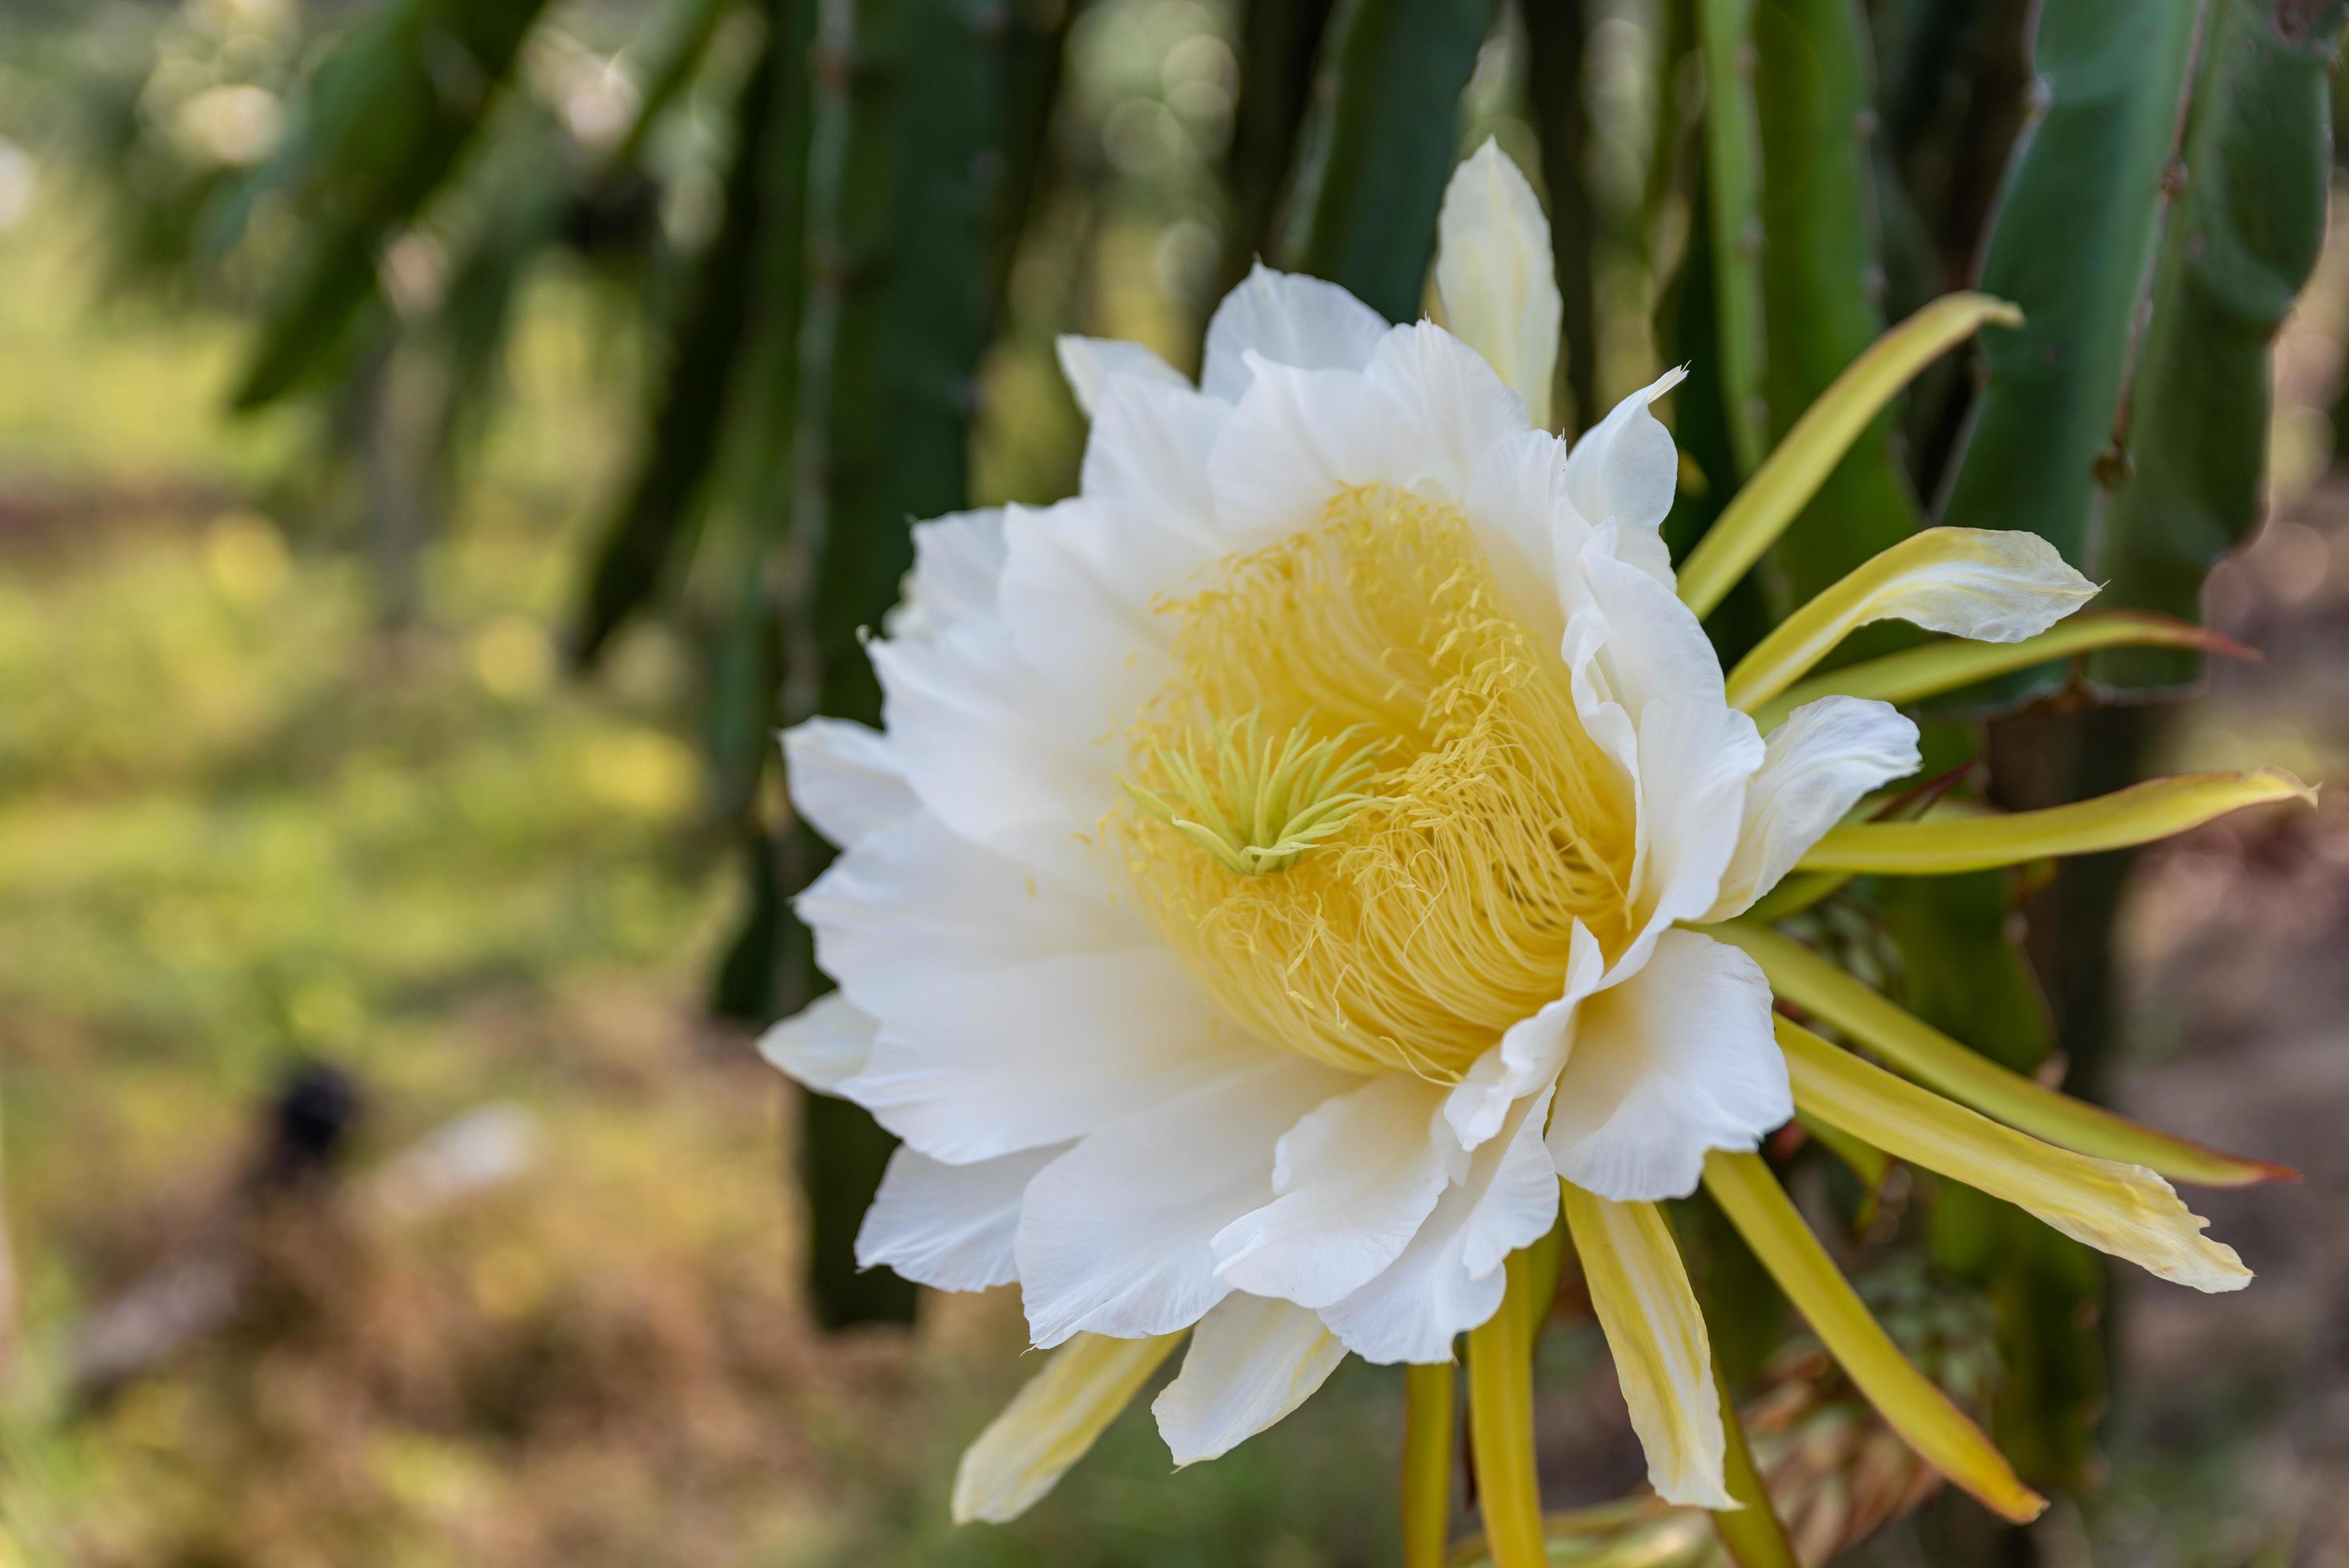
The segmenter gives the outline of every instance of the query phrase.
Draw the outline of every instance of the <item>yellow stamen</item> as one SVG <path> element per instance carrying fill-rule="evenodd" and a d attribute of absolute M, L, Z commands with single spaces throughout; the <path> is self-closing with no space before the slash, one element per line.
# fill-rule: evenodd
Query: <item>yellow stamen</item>
<path fill-rule="evenodd" d="M 1629 780 L 1582 729 L 1557 651 L 1516 621 L 1466 518 L 1454 507 L 1374 487 L 1340 493 L 1316 526 L 1263 552 L 1231 561 L 1210 590 L 1174 604 L 1178 678 L 1146 708 L 1131 735 L 1126 789 L 1137 809 L 1108 824 L 1148 909 L 1218 999 L 1262 1037 L 1342 1068 L 1455 1078 L 1511 1025 L 1557 998 L 1577 921 L 1611 954 L 1628 944 L 1637 914 L 1628 895 L 1635 848 Z"/>

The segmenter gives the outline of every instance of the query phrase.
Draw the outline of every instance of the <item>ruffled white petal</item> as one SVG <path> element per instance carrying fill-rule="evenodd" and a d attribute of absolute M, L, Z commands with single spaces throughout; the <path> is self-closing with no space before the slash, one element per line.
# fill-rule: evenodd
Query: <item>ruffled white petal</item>
<path fill-rule="evenodd" d="M 1359 374 L 1295 368 L 1258 360 L 1254 377 L 1215 446 L 1207 469 L 1216 515 L 1227 543 L 1237 550 L 1261 549 L 1314 524 L 1333 497 L 1348 487 L 1385 483 L 1399 468 L 1407 468 L 1417 441 L 1405 411 L 1386 387 Z"/>
<path fill-rule="evenodd" d="M 1018 1267 L 1032 1336 L 1039 1346 L 1055 1346 L 1081 1330 L 1125 1336 L 1166 1333 L 1193 1324 L 1233 1288 L 1216 1274 L 1212 1238 L 1235 1218 L 1262 1204 L 1270 1193 L 1275 1147 L 1280 1136 L 1310 1107 L 1346 1086 L 1347 1076 L 1300 1058 L 1276 1058 L 1102 1126 L 1039 1175 L 1027 1190 L 1016 1242 Z"/>
<path fill-rule="evenodd" d="M 822 1093 L 839 1093 L 843 1084 L 864 1071 L 869 1060 L 878 1025 L 841 993 L 832 992 L 817 998 L 797 1014 L 771 1026 L 760 1040 L 758 1049 L 769 1062 L 807 1088 Z"/>
<path fill-rule="evenodd" d="M 1237 1219 L 1213 1239 L 1221 1278 L 1237 1289 L 1311 1307 L 1322 1307 L 1354 1291 L 1394 1260 L 1413 1235 L 1448 1182 L 1465 1174 L 1467 1157 L 1437 1114 L 1446 1091 L 1409 1076 L 1393 1073 L 1330 1099 L 1308 1113 L 1278 1140 L 1272 1180 L 1274 1201 Z"/>
<path fill-rule="evenodd" d="M 1554 1081 L 1571 1050 L 1574 1018 L 1582 1000 L 1599 988 L 1606 966 L 1597 940 L 1578 919 L 1570 930 L 1568 963 L 1561 997 L 1506 1030 L 1500 1042 L 1477 1059 L 1446 1098 L 1445 1117 L 1464 1149 L 1476 1149 L 1500 1130 L 1513 1104 Z"/>
<path fill-rule="evenodd" d="M 1081 498 L 1113 516 L 1128 536 L 1128 545 L 1149 552 L 1154 559 L 1189 548 L 1196 562 L 1213 561 L 1223 552 L 1206 462 L 1232 412 L 1226 405 L 1183 386 L 1123 376 L 1108 384 L 1094 411 L 1081 472 Z"/>
<path fill-rule="evenodd" d="M 1361 1289 L 1321 1311 L 1322 1319 L 1350 1350 L 1376 1364 L 1450 1360 L 1454 1337 L 1489 1318 L 1499 1307 L 1506 1285 L 1501 1267 L 1508 1253 L 1542 1237 L 1556 1219 L 1559 1190 L 1550 1159 L 1541 1143 L 1541 1130 L 1553 1098 L 1547 1088 L 1513 1107 L 1501 1132 L 1475 1151 L 1465 1181 L 1446 1189 L 1412 1242 L 1393 1264 Z"/>
<path fill-rule="evenodd" d="M 1672 591 L 1669 576 L 1661 581 L 1624 547 L 1640 535 L 1638 529 L 1609 522 L 1588 531 L 1574 556 L 1572 578 L 1561 577 L 1569 624 L 1578 631 L 1596 618 L 1604 634 L 1594 642 L 1588 673 L 1597 680 L 1597 694 L 1621 705 L 1636 722 L 1650 702 L 1670 697 L 1724 705 L 1724 679 L 1718 657 L 1696 617 Z"/>
<path fill-rule="evenodd" d="M 1679 454 L 1669 431 L 1654 418 L 1650 407 L 1685 377 L 1685 368 L 1675 368 L 1619 403 L 1605 418 L 1571 443 L 1565 463 L 1564 486 L 1567 500 L 1585 521 L 1595 525 L 1610 521 L 1649 531 L 1658 530 L 1671 508 L 1677 486 Z"/>
<path fill-rule="evenodd" d="M 1471 490 L 1486 449 L 1528 428 L 1524 404 L 1481 355 L 1441 326 L 1423 322 L 1393 329 L 1379 342 L 1365 377 L 1385 390 L 1400 411 L 1411 437 L 1381 448 L 1376 478 L 1399 489 L 1460 500 Z"/>
<path fill-rule="evenodd" d="M 1069 952 L 985 972 L 936 974 L 927 983 L 883 998 L 880 1028 L 864 1071 L 839 1087 L 890 1130 L 934 1159 L 962 1164 L 1085 1135 L 1121 1117 L 1163 1103 L 1263 1061 L 1266 1047 L 1244 1038 L 1205 1001 L 1171 952 L 1156 946 L 1106 952 Z M 1271 1146 L 1286 1121 L 1264 1138 L 1268 1183 Z M 1250 1205 L 1224 1213 L 1216 1228 Z"/>
<path fill-rule="evenodd" d="M 784 732 L 781 738 L 793 810 L 835 845 L 846 846 L 917 810 L 918 801 L 906 782 L 885 736 L 864 725 L 829 717 L 812 717 Z"/>
<path fill-rule="evenodd" d="M 1005 559 L 1003 508 L 991 508 L 946 515 L 913 525 L 916 561 L 908 584 L 910 603 L 924 632 L 933 634 L 967 621 L 993 619 L 997 614 L 996 587 Z"/>
<path fill-rule="evenodd" d="M 1099 877 L 1070 879 L 962 839 L 927 811 L 917 811 L 857 840 L 794 903 L 799 913 L 814 930 L 818 965 L 869 1012 L 885 1018 L 898 1018 L 896 1005 L 944 975 L 974 978 L 1059 954 L 1152 946 L 1156 939 L 1144 918 Z"/>
<path fill-rule="evenodd" d="M 1562 317 L 1561 296 L 1556 281 L 1549 224 L 1527 180 L 1490 137 L 1474 155 L 1457 167 L 1447 187 L 1441 210 L 1435 279 L 1447 328 L 1485 357 L 1521 401 L 1533 426 L 1547 428 Z"/>
<path fill-rule="evenodd" d="M 1545 647 L 1558 646 L 1566 619 L 1555 589 L 1557 525 L 1565 511 L 1560 487 L 1566 444 L 1545 430 L 1513 430 L 1478 451 L 1462 505 L 1486 552 L 1495 580 L 1513 614 L 1533 639 Z"/>
<path fill-rule="evenodd" d="M 1738 951 L 1695 933 L 1675 930 L 1662 934 L 1646 965 L 1633 977 L 1590 998 L 1577 1021 L 1572 1054 L 1560 1076 L 1546 1139 L 1558 1175 L 1596 1194 L 1620 1202 L 1681 1197 L 1695 1190 L 1708 1149 L 1750 1150 L 1794 1113 L 1785 1065 L 1771 1031 L 1771 994 L 1757 965 Z"/>
<path fill-rule="evenodd" d="M 1659 938 L 1676 922 L 1698 918 L 1713 905 L 1740 839 L 1744 793 L 1766 750 L 1748 716 L 1705 701 L 1673 698 L 1651 703 L 1640 717 L 1638 730 L 1638 847 L 1632 888 L 1639 934 L 1610 970 L 1610 981 L 1635 973 Z"/>
<path fill-rule="evenodd" d="M 1712 1369 L 1708 1333 L 1674 1241 L 1661 1214 L 1650 1203 L 1618 1204 L 1566 1184 L 1563 1207 L 1596 1315 L 1609 1346 L 1631 1420 L 1648 1457 L 1650 1484 L 1669 1502 L 1719 1511 L 1740 1507 L 1724 1486 L 1725 1434 Z"/>
<path fill-rule="evenodd" d="M 1134 1397 L 1180 1337 L 1172 1335 L 1128 1340 L 1083 1335 L 1057 1351 L 967 1450 L 958 1466 L 951 1503 L 955 1522 L 1003 1522 L 1015 1519 L 1049 1491 Z"/>
<path fill-rule="evenodd" d="M 1252 380 L 1251 353 L 1267 362 L 1308 369 L 1360 369 L 1389 325 L 1378 314 L 1339 285 L 1305 275 L 1278 273 L 1259 264 L 1218 304 L 1206 335 L 1201 387 L 1209 397 L 1236 403 Z"/>
<path fill-rule="evenodd" d="M 1722 920 L 1739 914 L 1778 882 L 1806 851 L 1864 796 L 1879 786 L 1914 772 L 1920 762 L 1917 726 L 1888 703 L 1835 695 L 1806 705 L 1792 713 L 1766 739 L 1764 761 L 1747 787 L 1737 851 L 1722 882 L 1720 896 L 1704 919 Z"/>
<path fill-rule="evenodd" d="M 1169 530 L 1133 526 L 1133 517 L 1095 500 L 1078 498 L 1046 510 L 1008 508 L 1009 553 L 1000 589 L 1007 624 L 1038 687 L 1084 716 L 1091 734 L 1119 732 L 1174 674 L 1172 646 L 1178 620 L 1154 608 L 1163 597 L 1178 593 L 1209 558 L 1198 545 Z"/>
<path fill-rule="evenodd" d="M 970 621 L 950 628 L 934 639 L 892 638 L 869 648 L 884 690 L 885 724 L 893 752 L 923 804 L 961 835 L 1011 855 L 1065 867 L 1080 866 L 1090 858 L 1076 838 L 1117 801 L 1116 757 L 1046 698 L 1001 622 Z"/>
<path fill-rule="evenodd" d="M 1494 449 L 1527 434 L 1522 406 L 1480 356 L 1440 327 L 1424 323 L 1388 330 L 1376 343 L 1367 366 L 1360 372 L 1308 369 L 1261 360 L 1209 458 L 1209 477 L 1224 545 L 1230 550 L 1257 549 L 1314 524 L 1333 497 L 1350 488 L 1381 485 L 1461 503 L 1495 463 Z"/>
<path fill-rule="evenodd" d="M 911 1281 L 944 1291 L 977 1291 L 1009 1283 L 1016 1277 L 1013 1244 L 1022 1194 L 1030 1181 L 1067 1147 L 1055 1145 L 969 1164 L 947 1166 L 903 1145 L 895 1150 L 856 1238 L 855 1255 L 860 1268 L 886 1266 Z"/>
<path fill-rule="evenodd" d="M 1162 1433 L 1178 1467 L 1214 1459 L 1289 1414 L 1315 1392 L 1343 1358 L 1344 1348 L 1313 1312 L 1283 1301 L 1234 1294 L 1211 1309 L 1195 1326 L 1179 1374 L 1161 1392 L 1152 1406 Z"/>
<path fill-rule="evenodd" d="M 1189 379 L 1148 347 L 1129 341 L 1063 334 L 1056 342 L 1057 359 L 1081 410 L 1092 417 L 1111 378 L 1120 376 L 1133 376 L 1147 381 L 1188 387 Z"/>

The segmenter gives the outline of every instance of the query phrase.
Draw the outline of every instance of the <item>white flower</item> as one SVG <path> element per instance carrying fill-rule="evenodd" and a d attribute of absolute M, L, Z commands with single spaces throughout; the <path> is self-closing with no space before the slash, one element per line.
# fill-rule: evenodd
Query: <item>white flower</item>
<path fill-rule="evenodd" d="M 1740 949 L 1683 927 L 1745 909 L 1868 792 L 1916 768 L 1916 728 L 1886 702 L 1828 696 L 1764 735 L 1737 707 L 1660 542 L 1679 456 L 1651 408 L 1680 372 L 1630 397 L 1571 445 L 1528 422 L 1549 397 L 1559 318 L 1546 227 L 1524 178 L 1490 143 L 1454 180 L 1436 278 L 1449 322 L 1392 327 L 1334 284 L 1257 269 L 1216 312 L 1198 388 L 1139 347 L 1071 338 L 1061 360 L 1092 421 L 1079 496 L 1052 507 L 967 513 L 918 526 L 913 616 L 872 650 L 886 696 L 885 733 L 816 719 L 785 737 L 797 808 L 844 851 L 799 903 L 838 991 L 770 1037 L 769 1055 L 808 1085 L 859 1101 L 904 1140 L 859 1240 L 860 1259 L 947 1290 L 1019 1283 L 1036 1344 L 1077 1346 L 1115 1375 L 1058 1377 L 1007 1470 L 1001 1443 L 967 1467 L 958 1511 L 997 1518 L 1040 1494 L 1165 1351 L 1100 1347 L 1199 1330 L 1157 1413 L 1178 1460 L 1211 1458 L 1293 1408 L 1348 1351 L 1377 1363 L 1440 1361 L 1501 1303 L 1504 1260 L 1557 1222 L 1561 1184 L 1617 1203 L 1690 1193 L 1711 1150 L 1752 1150 L 1794 1108 L 1762 968 Z M 2081 602 L 2083 584 L 2055 559 L 2008 551 L 1943 585 L 1920 580 L 1867 610 L 2029 636 Z M 1689 1305 L 1692 1352 L 1661 1361 L 1670 1408 L 1641 1418 L 1668 1497 L 1725 1504 L 1702 1329 Z M 1605 1305 L 1687 1296 L 1677 1262 L 1654 1265 L 1654 1221 L 1585 1209 L 1576 1239 L 1621 1254 Z"/>

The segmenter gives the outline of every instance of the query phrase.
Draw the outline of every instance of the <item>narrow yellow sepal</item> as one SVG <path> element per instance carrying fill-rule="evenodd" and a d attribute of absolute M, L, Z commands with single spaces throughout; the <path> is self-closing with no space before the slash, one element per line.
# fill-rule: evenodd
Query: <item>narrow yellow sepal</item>
<path fill-rule="evenodd" d="M 2046 1501 L 2023 1484 L 1989 1438 L 1903 1356 L 1833 1264 L 1759 1155 L 1716 1150 L 1707 1155 L 1703 1179 L 1708 1191 L 1833 1357 L 1898 1434 L 1925 1460 L 2001 1516 L 2020 1523 L 2036 1518 Z"/>
<path fill-rule="evenodd" d="M 2297 1176 L 2289 1167 L 2245 1159 L 2148 1128 L 2053 1089 L 1992 1061 L 1921 1021 L 1826 960 L 1784 936 L 1741 922 L 1704 927 L 1707 934 L 1737 947 L 1756 960 L 1776 995 L 1828 1023 L 1903 1071 L 1991 1117 L 2051 1142 L 2092 1156 L 2148 1167 L 2168 1178 L 2209 1185 L 2232 1187 Z"/>
<path fill-rule="evenodd" d="M 1651 1484 L 1668 1501 L 1718 1511 L 1740 1506 L 1724 1487 L 1725 1434 L 1713 1377 L 1709 1336 L 1678 1248 L 1661 1212 L 1651 1202 L 1615 1202 L 1561 1181 L 1564 1212 L 1596 1314 L 1612 1355 L 1630 1419 L 1647 1454 Z"/>
<path fill-rule="evenodd" d="M 2078 614 L 2039 635 L 2011 644 L 1988 644 L 1958 639 L 1941 640 L 1805 678 L 1753 711 L 1758 727 L 1765 735 L 1798 707 L 1828 696 L 1843 695 L 1901 704 L 1961 689 L 1993 677 L 2110 646 L 2158 646 L 2192 648 L 2234 657 L 2257 659 L 2257 652 L 2210 630 L 2154 613 L 2135 611 L 2087 612 Z"/>
<path fill-rule="evenodd" d="M 1455 1451 L 1456 1370 L 1453 1362 L 1405 1366 L 1405 1434 L 1401 1479 L 1400 1503 L 1402 1568 L 1444 1568 L 1449 1550 L 1450 1507 Z"/>
<path fill-rule="evenodd" d="M 955 1522 L 1003 1522 L 1016 1518 L 1051 1490 L 1060 1479 L 1088 1449 L 1184 1336 L 1178 1334 L 1128 1340 L 1081 1333 L 1057 1350 L 962 1455 L 951 1497 Z"/>
<path fill-rule="evenodd" d="M 1547 1568 L 1547 1559 L 1533 1442 L 1532 1359 L 1536 1307 L 1532 1301 L 1532 1261 L 1522 1249 L 1506 1259 L 1506 1284 L 1501 1307 L 1485 1323 L 1467 1335 L 1469 1425 L 1487 1549 L 1496 1568 Z"/>
<path fill-rule="evenodd" d="M 1876 416 L 1926 365 L 1988 323 L 2014 327 L 2023 319 L 2017 306 L 1982 294 L 1959 292 L 1933 301 L 1874 343 L 1808 407 L 1733 499 L 1678 570 L 1679 595 L 1700 617 L 1709 613 L 1794 521 Z"/>
<path fill-rule="evenodd" d="M 1725 1438 L 1724 1480 L 1738 1507 L 1709 1513 L 1717 1536 L 1737 1568 L 1803 1568 L 1757 1464 L 1726 1379 L 1717 1362 L 1713 1368 L 1716 1399 Z"/>
<path fill-rule="evenodd" d="M 2313 806 L 2317 793 L 2288 771 L 2266 768 L 2251 773 L 2205 772 L 2151 780 L 2093 799 L 2046 809 L 1986 816 L 1937 817 L 1917 821 L 1853 823 L 1831 830 L 1796 863 L 1801 871 L 1889 875 L 1940 875 L 2016 864 L 2050 857 L 2098 852 L 2156 841 L 2242 808 L 2292 799 Z"/>
<path fill-rule="evenodd" d="M 2097 592 L 2047 542 L 2029 532 L 1939 527 L 1922 531 L 1879 552 L 1794 612 L 1738 662 L 1726 677 L 1726 696 L 1732 706 L 1752 713 L 1810 671 L 1854 631 L 1876 621 L 1900 618 L 1931 630 L 1976 640 L 2009 645 L 2040 634 L 2086 603 Z"/>
<path fill-rule="evenodd" d="M 2012 1130 L 1884 1071 L 1782 1017 L 1774 1020 L 1779 1043 L 1786 1057 L 1796 1105 L 1806 1113 L 1901 1159 L 2022 1207 L 2074 1240 L 2138 1264 L 2158 1276 L 2209 1293 L 2240 1290 L 2252 1277 L 2233 1250 L 2203 1236 L 2208 1222 L 2189 1212 L 2168 1183 L 2146 1167 L 2084 1156 Z"/>

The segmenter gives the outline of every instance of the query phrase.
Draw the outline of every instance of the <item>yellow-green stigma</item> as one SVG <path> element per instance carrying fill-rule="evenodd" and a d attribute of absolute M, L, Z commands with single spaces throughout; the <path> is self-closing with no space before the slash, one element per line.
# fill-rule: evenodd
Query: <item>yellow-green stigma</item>
<path fill-rule="evenodd" d="M 1276 741 L 1251 713 L 1237 724 L 1216 726 L 1212 779 L 1187 743 L 1179 752 L 1159 748 L 1153 756 L 1172 789 L 1150 791 L 1121 779 L 1125 792 L 1146 811 L 1171 826 L 1234 873 L 1248 876 L 1280 872 L 1340 830 L 1372 799 L 1358 789 L 1375 774 L 1374 743 L 1346 750 L 1360 726 L 1316 741 L 1303 721 Z"/>

